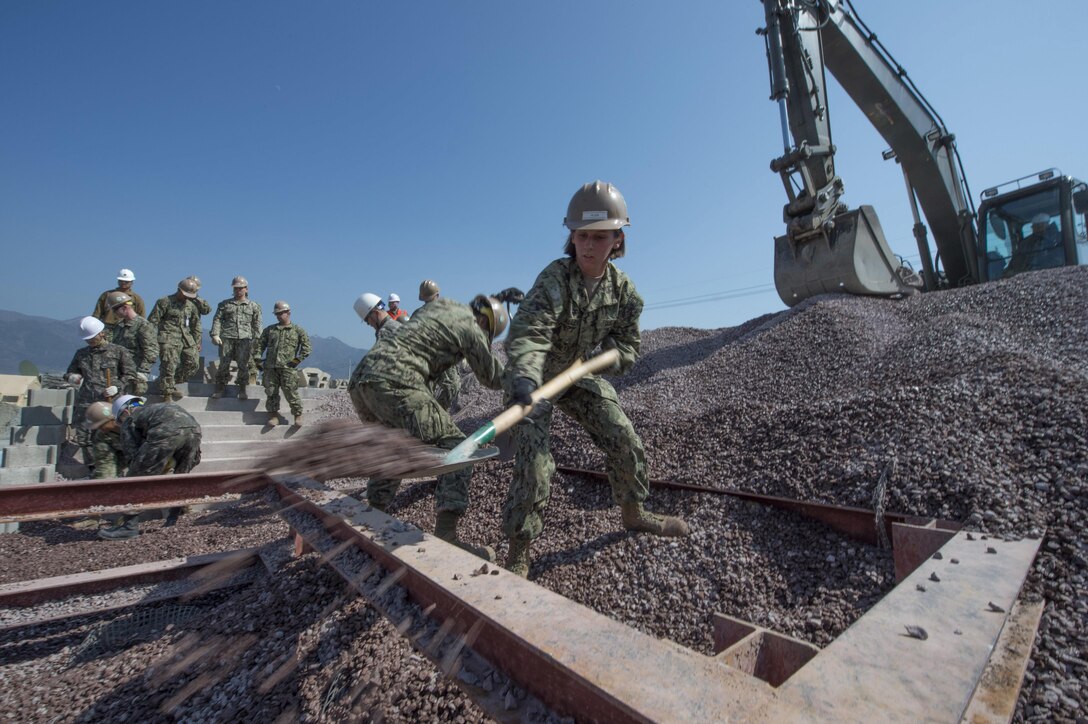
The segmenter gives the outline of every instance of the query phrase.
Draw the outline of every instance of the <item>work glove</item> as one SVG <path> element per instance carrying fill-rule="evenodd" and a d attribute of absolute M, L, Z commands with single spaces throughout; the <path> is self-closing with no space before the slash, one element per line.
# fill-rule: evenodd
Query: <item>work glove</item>
<path fill-rule="evenodd" d="M 508 304 L 520 304 L 524 299 L 524 293 L 519 289 L 515 287 L 509 287 L 495 294 L 495 297 L 501 302 Z"/>
<path fill-rule="evenodd" d="M 104 393 L 104 397 L 111 399 L 118 395 L 119 391 L 117 386 L 111 385 L 105 389 Z"/>
<path fill-rule="evenodd" d="M 72 373 L 67 376 L 67 380 L 69 384 L 76 386 L 80 385 L 82 381 L 82 375 L 76 373 Z"/>
<path fill-rule="evenodd" d="M 512 402 L 521 405 L 532 405 L 533 401 L 531 395 L 537 388 L 537 384 L 532 379 L 525 377 L 517 377 L 512 385 L 511 396 Z"/>
<path fill-rule="evenodd" d="M 302 360 L 297 357 L 291 360 L 288 364 L 288 367 L 293 368 L 297 368 Z"/>
<path fill-rule="evenodd" d="M 222 339 L 217 336 L 213 336 L 212 335 L 211 340 L 216 346 L 222 346 Z"/>
<path fill-rule="evenodd" d="M 148 377 L 145 372 L 137 371 L 136 376 L 139 381 L 144 382 L 148 382 Z"/>

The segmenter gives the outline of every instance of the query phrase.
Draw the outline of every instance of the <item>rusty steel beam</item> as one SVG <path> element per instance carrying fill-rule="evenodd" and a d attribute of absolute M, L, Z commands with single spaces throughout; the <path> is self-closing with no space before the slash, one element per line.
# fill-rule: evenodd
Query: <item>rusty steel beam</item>
<path fill-rule="evenodd" d="M 896 582 L 901 582 L 919 566 L 936 553 L 955 535 L 955 531 L 937 528 L 933 520 L 929 525 L 919 526 L 897 523 L 892 526 L 892 543 Z"/>
<path fill-rule="evenodd" d="M 998 724 L 1012 721 L 1024 676 L 1045 606 L 1044 601 L 1024 602 L 1018 601 L 1011 612 L 995 648 L 993 654 L 962 720 L 971 724 Z"/>
<path fill-rule="evenodd" d="M 281 483 L 276 486 L 283 501 L 321 521 L 327 531 L 339 540 L 350 540 L 386 570 L 401 576 L 398 583 L 420 607 L 453 631 L 475 631 L 472 649 L 497 666 L 557 713 L 596 722 L 706 721 L 753 712 L 766 704 L 772 688 L 758 679 L 668 641 L 650 637 L 501 569 L 497 575 L 474 575 L 482 561 L 459 549 L 414 529 L 390 528 L 393 519 L 336 493 L 336 505 L 312 503 Z"/>
<path fill-rule="evenodd" d="M 230 561 L 241 564 L 248 559 L 250 564 L 257 559 L 257 549 L 243 549 L 229 552 L 206 554 L 158 561 L 76 574 L 37 579 L 0 585 L 0 606 L 29 606 L 74 595 L 87 595 L 110 590 L 124 586 L 185 578 L 197 570 L 216 563 Z"/>
<path fill-rule="evenodd" d="M 650 479 L 650 486 L 675 490 L 728 496 L 788 511 L 822 522 L 847 537 L 872 545 L 880 545 L 875 511 L 862 508 L 809 502 L 782 497 L 758 494 L 727 488 L 719 488 L 659 479 Z M 891 541 L 893 524 L 900 523 L 915 525 L 926 525 L 931 519 L 899 513 L 885 512 L 883 518 L 886 533 Z M 557 466 L 556 471 L 607 482 L 607 473 L 586 470 L 567 466 Z M 938 529 L 959 530 L 959 524 L 949 521 L 936 521 Z"/>
<path fill-rule="evenodd" d="M 216 497 L 231 493 L 244 493 L 258 491 L 272 482 L 265 474 L 254 471 L 245 475 L 234 472 L 131 477 L 42 484 L 0 486 L 0 521 L 18 520 L 20 516 L 31 516 L 44 514 L 65 515 L 105 507 L 117 507 L 186 501 L 206 497 Z"/>

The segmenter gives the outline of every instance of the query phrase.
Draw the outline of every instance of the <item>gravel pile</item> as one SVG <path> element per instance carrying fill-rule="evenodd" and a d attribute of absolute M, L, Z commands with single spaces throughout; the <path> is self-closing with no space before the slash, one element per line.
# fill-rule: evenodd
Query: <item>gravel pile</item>
<path fill-rule="evenodd" d="M 1047 530 L 1027 588 L 1048 603 L 1018 709 L 1020 719 L 1073 720 L 1088 715 L 1088 603 L 1084 599 L 1088 553 L 1081 531 L 1088 525 L 1088 412 L 1088 267 L 1024 274 L 1008 281 L 899 301 L 828 297 L 733 328 L 714 330 L 667 328 L 644 333 L 643 360 L 616 384 L 625 408 L 644 439 L 652 476 L 717 486 L 950 519 L 993 534 L 1016 536 Z M 606 484 L 557 474 L 543 537 L 533 545 L 532 580 L 640 630 L 710 653 L 711 615 L 719 611 L 825 646 L 894 585 L 889 553 L 841 539 L 815 523 L 722 497 L 654 489 L 648 507 L 687 518 L 694 532 L 687 540 L 624 533 Z M 344 666 L 353 685 L 376 678 L 371 707 L 393 721 L 472 719 L 480 714 L 426 662 L 414 662 L 409 648 L 373 610 L 356 600 L 335 601 L 345 591 L 341 580 L 308 557 L 290 562 L 284 574 L 248 591 L 205 620 L 229 645 L 248 633 L 260 637 L 247 651 L 299 652 L 302 663 L 284 677 L 286 693 L 267 705 L 246 693 L 276 669 L 271 653 L 242 656 L 230 675 L 238 684 L 198 690 L 173 715 L 192 720 L 221 717 L 274 719 L 283 710 L 310 718 Z M 132 699 L 148 713 L 200 676 L 189 672 L 150 695 L 148 662 L 184 640 L 183 629 L 119 654 L 59 674 L 56 659 L 29 659 L 32 647 L 1 651 L 0 690 L 5 696 L 50 698 L 18 670 L 43 666 L 40 676 L 78 676 L 91 687 L 94 717 L 116 719 Z M 511 463 L 492 463 L 477 470 L 461 538 L 505 550 L 499 524 Z M 558 463 L 600 470 L 604 462 L 583 432 L 559 413 L 553 426 L 553 452 Z M 434 529 L 433 484 L 406 481 L 391 512 L 427 530 Z M 500 397 L 465 378 L 457 420 L 469 432 L 500 409 Z M 330 397 L 319 416 L 354 418 L 346 393 Z M 18 552 L 40 554 L 35 571 L 4 580 L 39 576 L 53 554 L 41 541 Z M 329 620 L 337 621 L 336 645 L 314 645 Z M 363 480 L 338 480 L 337 488 L 362 491 Z M 231 538 L 201 552 L 248 546 Z M 8 537 L 0 542 L 0 560 L 10 566 Z M 67 718 L 88 718 L 61 707 Z M 431 709 L 409 711 L 407 701 Z"/>

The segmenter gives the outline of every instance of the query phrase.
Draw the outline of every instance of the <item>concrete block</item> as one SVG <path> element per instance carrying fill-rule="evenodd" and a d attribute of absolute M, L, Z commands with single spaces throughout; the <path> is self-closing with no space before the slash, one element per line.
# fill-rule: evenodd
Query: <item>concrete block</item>
<path fill-rule="evenodd" d="M 33 389 L 28 392 L 27 406 L 43 406 L 48 407 L 67 406 L 74 405 L 75 397 L 75 389 Z"/>
<path fill-rule="evenodd" d="M 300 369 L 300 374 L 299 381 L 300 387 L 304 387 L 322 389 L 326 389 L 330 387 L 330 375 L 318 368 L 309 367 Z"/>
<path fill-rule="evenodd" d="M 54 445 L 62 443 L 65 439 L 67 425 L 46 425 L 44 426 L 17 426 L 11 428 L 9 442 L 13 445 L 19 444 L 42 445 Z"/>
<path fill-rule="evenodd" d="M 52 445 L 15 445 L 0 448 L 0 453 L 2 460 L 0 467 L 9 468 L 31 466 L 40 466 L 54 464 L 57 458 L 57 447 Z"/>
<path fill-rule="evenodd" d="M 0 402 L 0 429 L 9 428 L 14 425 L 18 424 L 18 420 L 21 413 L 22 407 L 13 403 L 7 402 Z"/>
<path fill-rule="evenodd" d="M 0 399 L 19 405 L 27 404 L 28 390 L 40 389 L 40 382 L 37 376 L 2 374 L 0 378 Z"/>
<path fill-rule="evenodd" d="M 11 533 L 17 533 L 19 530 L 19 523 L 0 523 L 0 534 Z"/>
<path fill-rule="evenodd" d="M 70 424 L 73 408 L 66 406 L 29 406 L 22 408 L 19 422 L 16 423 L 24 426 Z"/>
<path fill-rule="evenodd" d="M 51 482 L 55 479 L 56 470 L 53 465 L 12 468 L 0 468 L 0 484 L 27 484 Z"/>

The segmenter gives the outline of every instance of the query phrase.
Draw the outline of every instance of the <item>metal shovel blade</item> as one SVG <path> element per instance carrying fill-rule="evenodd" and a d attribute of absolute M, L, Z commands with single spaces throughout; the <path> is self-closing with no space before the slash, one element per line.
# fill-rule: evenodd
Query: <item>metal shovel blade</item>
<path fill-rule="evenodd" d="M 482 461 L 498 456 L 500 450 L 495 447 L 487 447 L 478 450 L 466 458 L 456 462 L 444 463 L 424 469 L 415 471 L 404 476 L 406 478 L 418 478 L 431 477 L 455 471 Z M 450 451 L 436 447 L 431 449 L 435 454 L 437 460 L 442 460 Z"/>

